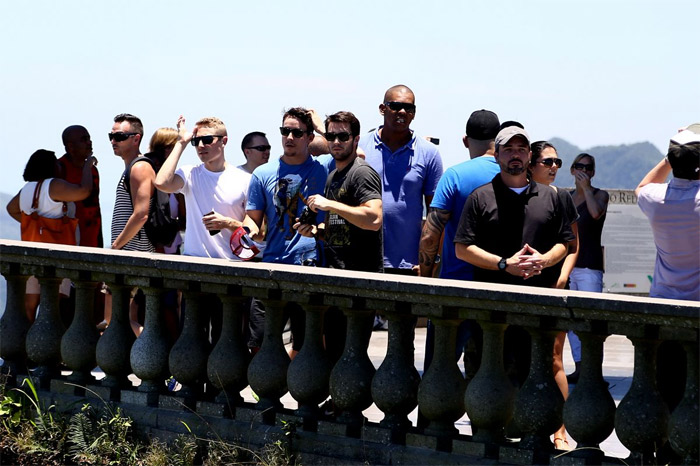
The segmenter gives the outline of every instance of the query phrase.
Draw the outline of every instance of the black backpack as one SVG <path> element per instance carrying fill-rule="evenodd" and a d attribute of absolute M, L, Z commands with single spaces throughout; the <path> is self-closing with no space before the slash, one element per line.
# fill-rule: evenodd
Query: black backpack
<path fill-rule="evenodd" d="M 169 194 L 155 189 L 151 200 L 148 219 L 144 226 L 145 233 L 151 243 L 156 247 L 169 246 L 175 239 L 180 229 L 180 225 L 177 219 L 173 219 L 170 214 Z M 156 169 L 154 161 L 147 157 L 143 156 L 139 156 L 132 161 L 127 168 L 124 175 L 124 183 L 126 191 L 130 194 L 130 172 L 133 165 L 138 162 L 144 161 L 150 163 L 154 170 Z"/>

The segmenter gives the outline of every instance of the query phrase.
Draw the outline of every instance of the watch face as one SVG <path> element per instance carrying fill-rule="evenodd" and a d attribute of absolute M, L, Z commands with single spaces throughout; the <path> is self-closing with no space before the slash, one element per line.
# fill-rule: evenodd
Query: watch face
<path fill-rule="evenodd" d="M 500 271 L 504 271 L 507 267 L 506 259 L 504 258 L 500 260 L 498 264 L 498 268 Z"/>

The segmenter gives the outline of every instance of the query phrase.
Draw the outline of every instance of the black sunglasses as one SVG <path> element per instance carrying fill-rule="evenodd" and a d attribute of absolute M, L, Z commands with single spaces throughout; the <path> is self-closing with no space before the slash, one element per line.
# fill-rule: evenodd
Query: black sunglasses
<path fill-rule="evenodd" d="M 198 146 L 200 141 L 205 145 L 209 145 L 213 143 L 214 139 L 218 137 L 219 138 L 223 136 L 215 135 L 206 135 L 208 136 L 193 137 L 191 141 L 191 144 L 196 147 Z"/>
<path fill-rule="evenodd" d="M 117 132 L 115 133 L 108 133 L 109 140 L 111 141 L 122 142 L 126 140 L 130 137 L 140 133 L 130 132 Z"/>
<path fill-rule="evenodd" d="M 271 149 L 271 146 L 269 145 L 260 145 L 256 146 L 251 146 L 246 148 L 249 149 L 253 149 L 260 152 L 264 152 Z"/>
<path fill-rule="evenodd" d="M 390 101 L 383 104 L 393 111 L 397 112 L 403 109 L 408 113 L 415 113 L 416 109 L 416 104 L 400 102 Z"/>
<path fill-rule="evenodd" d="M 309 131 L 305 131 L 300 129 L 289 128 L 285 127 L 280 127 L 280 132 L 282 136 L 287 137 L 290 133 L 292 134 L 294 138 L 300 138 L 305 134 L 310 133 Z"/>
<path fill-rule="evenodd" d="M 574 163 L 576 164 L 573 164 L 572 168 L 576 170 L 580 170 L 593 171 L 595 167 L 594 164 Z"/>
<path fill-rule="evenodd" d="M 350 133 L 346 132 L 340 132 L 336 133 L 332 132 L 327 132 L 323 134 L 325 138 L 328 142 L 332 142 L 336 140 L 336 138 L 342 142 L 347 142 L 352 136 Z"/>
<path fill-rule="evenodd" d="M 558 166 L 557 167 L 557 168 L 561 168 L 563 163 L 563 160 L 559 158 L 549 158 L 542 160 L 538 161 L 538 163 L 540 163 L 548 167 L 552 167 L 554 165 Z"/>

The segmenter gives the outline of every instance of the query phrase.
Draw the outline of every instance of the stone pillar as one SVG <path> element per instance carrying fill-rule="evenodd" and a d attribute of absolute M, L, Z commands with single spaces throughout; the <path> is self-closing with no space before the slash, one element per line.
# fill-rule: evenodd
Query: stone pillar
<path fill-rule="evenodd" d="M 17 374 L 26 374 L 27 370 L 26 363 L 26 338 L 30 323 L 26 316 L 24 301 L 27 277 L 10 271 L 8 267 L 3 267 L 3 274 L 6 279 L 6 306 L 0 322 L 0 356 L 5 361 L 0 369 L 3 374 L 9 374 L 13 377 Z"/>
<path fill-rule="evenodd" d="M 459 432 L 453 424 L 465 413 L 464 398 L 466 383 L 455 359 L 455 354 L 457 327 L 461 321 L 436 318 L 431 320 L 435 327 L 435 339 L 433 359 L 419 386 L 418 395 L 418 401 L 420 412 L 430 421 L 428 426 L 425 430 L 425 434 L 440 436 L 451 436 Z"/>
<path fill-rule="evenodd" d="M 630 459 L 636 463 L 650 463 L 654 461 L 655 453 L 666 441 L 668 433 L 669 413 L 666 405 L 657 389 L 656 382 L 656 368 L 658 340 L 630 337 L 635 348 L 633 381 L 629 390 L 618 406 L 615 418 L 615 427 L 616 433 L 621 443 L 631 451 Z"/>
<path fill-rule="evenodd" d="M 26 347 L 27 356 L 38 365 L 33 374 L 39 380 L 41 388 L 47 388 L 52 376 L 59 374 L 58 366 L 61 360 L 61 339 L 66 330 L 61 320 L 59 308 L 59 289 L 62 279 L 54 276 L 50 276 L 43 278 L 39 278 L 41 288 L 39 313 L 34 323 L 27 332 Z"/>
<path fill-rule="evenodd" d="M 478 321 L 483 331 L 483 348 L 480 368 L 466 390 L 464 402 L 474 433 L 472 438 L 476 441 L 495 445 L 504 442 L 504 431 L 505 427 L 512 417 L 515 395 L 515 390 L 505 372 L 503 356 L 504 334 L 507 324 Z"/>
<path fill-rule="evenodd" d="M 168 374 L 168 345 L 165 332 L 160 300 L 162 291 L 154 287 L 141 287 L 146 297 L 146 313 L 143 331 L 133 344 L 131 350 L 130 359 L 134 374 L 142 381 L 137 390 L 150 394 L 159 394 L 165 389 L 164 381 Z M 157 402 L 157 397 L 149 398 L 149 406 Z"/>
<path fill-rule="evenodd" d="M 253 358 L 248 368 L 247 374 L 249 383 L 254 392 L 258 395 L 259 401 L 256 407 L 262 411 L 272 407 L 281 408 L 280 398 L 287 393 L 287 370 L 290 363 L 290 359 L 284 347 L 282 336 L 285 323 L 284 314 L 284 302 L 276 300 L 264 300 L 265 310 L 265 327 L 263 343 L 260 349 Z"/>
<path fill-rule="evenodd" d="M 699 423 L 700 417 L 699 407 L 700 401 L 700 391 L 698 387 L 698 381 L 700 377 L 698 370 L 698 342 L 683 343 L 687 358 L 687 376 L 684 397 L 674 411 L 670 420 L 669 440 L 673 449 L 684 458 L 683 462 L 688 465 L 699 464 L 700 427 Z"/>
<path fill-rule="evenodd" d="M 209 346 L 205 329 L 210 326 L 203 322 L 200 313 L 200 303 L 203 296 L 199 291 L 183 291 L 186 305 L 184 322 L 182 332 L 170 351 L 168 362 L 170 373 L 182 386 L 178 394 L 184 398 L 193 399 L 202 393 L 205 380 Z"/>
<path fill-rule="evenodd" d="M 129 287 L 125 286 L 120 279 L 118 283 L 109 284 L 112 295 L 112 315 L 109 325 L 98 341 L 96 347 L 96 362 L 106 375 L 101 382 L 103 386 L 115 389 L 127 388 L 131 386 L 127 376 L 132 372 L 130 358 L 131 349 L 136 338 L 131 327 L 129 317 Z"/>
<path fill-rule="evenodd" d="M 530 368 L 527 379 L 517 394 L 513 415 L 513 419 L 523 435 L 520 445 L 523 448 L 540 452 L 552 450 L 553 446 L 548 437 L 562 425 L 562 410 L 564 402 L 563 396 L 555 382 L 553 372 L 553 349 L 554 339 L 559 330 L 541 330 L 533 328 L 527 328 L 532 340 L 532 354 Z"/>
<path fill-rule="evenodd" d="M 612 396 L 603 377 L 602 370 L 604 342 L 607 335 L 581 331 L 576 332 L 581 341 L 582 357 L 578 382 L 566 401 L 563 412 L 564 423 L 568 432 L 577 443 L 577 449 L 569 454 L 577 457 L 586 458 L 593 463 L 600 463 L 603 458 L 603 453 L 600 449 L 600 443 L 606 439 L 612 432 L 614 427 L 615 404 Z"/>
<path fill-rule="evenodd" d="M 241 309 L 241 305 L 249 301 L 244 298 L 220 293 L 219 297 L 223 304 L 223 317 L 221 334 L 218 342 L 209 356 L 207 370 L 208 379 L 214 386 L 222 391 L 216 397 L 217 402 L 233 405 L 242 403 L 243 399 L 240 395 L 240 391 L 247 386 L 247 371 L 250 360 L 250 355 L 242 334 L 242 312 L 248 311 Z"/>
<path fill-rule="evenodd" d="M 305 324 L 305 334 L 303 346 L 289 366 L 287 373 L 287 383 L 290 393 L 300 406 L 296 413 L 305 418 L 318 418 L 318 405 L 328 397 L 331 365 L 323 346 L 323 313 L 328 306 L 307 304 L 303 306 L 306 315 Z"/>
<path fill-rule="evenodd" d="M 405 431 L 411 424 L 407 416 L 417 406 L 417 395 L 421 377 L 415 367 L 414 356 L 415 317 L 409 314 L 392 312 L 385 312 L 389 322 L 387 350 L 386 357 L 376 372 L 372 381 L 371 389 L 372 397 L 378 408 L 386 414 L 380 425 L 396 430 Z"/>
<path fill-rule="evenodd" d="M 330 378 L 330 389 L 331 397 L 337 407 L 341 409 L 342 413 L 338 418 L 339 422 L 355 427 L 362 425 L 365 419 L 361 412 L 372 405 L 371 383 L 376 371 L 367 353 L 368 346 L 372 331 L 373 311 L 362 308 L 363 309 L 342 309 L 347 318 L 347 336 L 343 354 L 332 370 Z"/>
<path fill-rule="evenodd" d="M 67 378 L 70 382 L 81 385 L 85 385 L 89 382 L 94 382 L 91 372 L 96 365 L 96 347 L 99 336 L 94 321 L 94 296 L 96 282 L 79 280 L 75 282 L 76 301 L 75 312 L 71 324 L 64 334 L 61 341 L 61 354 L 64 364 L 74 372 Z"/>

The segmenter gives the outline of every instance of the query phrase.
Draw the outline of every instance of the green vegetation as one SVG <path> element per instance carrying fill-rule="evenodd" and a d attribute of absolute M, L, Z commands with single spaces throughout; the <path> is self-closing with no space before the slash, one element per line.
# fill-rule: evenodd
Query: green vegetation
<path fill-rule="evenodd" d="M 296 424 L 286 422 L 283 428 L 285 435 L 283 439 L 267 445 L 257 452 L 225 442 L 221 438 L 207 439 L 198 437 L 188 429 L 189 434 L 178 435 L 170 445 L 156 439 L 146 442 L 134 435 L 133 421 L 122 413 L 121 409 L 104 402 L 100 409 L 90 404 L 83 405 L 79 412 L 72 415 L 59 413 L 54 405 L 46 406 L 30 379 L 25 379 L 21 387 L 7 388 L 6 376 L 0 374 L 0 464 L 36 465 L 40 464 L 49 466 L 70 464 L 79 465 L 172 466 L 186 466 L 200 464 L 205 466 L 246 465 L 279 466 L 300 464 L 292 448 L 292 442 L 296 434 Z"/>

